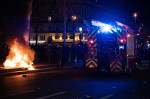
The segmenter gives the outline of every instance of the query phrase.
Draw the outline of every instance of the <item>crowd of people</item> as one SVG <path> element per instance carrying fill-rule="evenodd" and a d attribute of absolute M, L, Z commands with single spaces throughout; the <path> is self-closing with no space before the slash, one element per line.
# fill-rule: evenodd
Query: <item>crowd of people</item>
<path fill-rule="evenodd" d="M 70 45 L 65 46 L 61 45 L 52 45 L 54 44 L 47 45 L 43 44 L 41 45 L 36 45 L 38 46 L 32 45 L 31 44 L 31 48 L 33 48 L 36 53 L 34 63 L 37 64 L 45 63 L 52 64 L 58 64 L 60 66 L 64 66 L 62 65 L 69 63 L 67 62 L 71 62 L 73 63 L 78 60 L 85 61 L 85 55 L 87 52 L 88 47 L 87 46 L 86 44 Z"/>
<path fill-rule="evenodd" d="M 150 48 L 146 47 L 148 46 L 142 46 L 144 47 L 139 47 L 138 52 L 139 50 L 138 55 L 138 60 L 139 64 L 144 64 L 141 62 L 146 61 L 147 61 L 147 65 L 148 63 L 150 67 Z"/>
<path fill-rule="evenodd" d="M 64 66 L 62 65 L 72 62 L 70 63 L 74 63 L 79 60 L 80 60 L 84 62 L 86 61 L 86 56 L 88 52 L 88 48 L 87 44 L 70 45 L 65 46 L 56 44 L 58 45 L 49 44 L 51 45 L 45 44 L 41 44 L 43 45 L 30 45 L 31 47 L 35 52 L 36 53 L 35 56 L 34 64 L 58 64 L 58 66 Z M 148 61 L 150 65 L 150 48 L 141 47 L 138 51 L 138 53 L 139 53 L 137 57 L 139 57 L 138 60 L 138 61 L 141 65 L 142 60 L 148 60 Z M 9 52 L 8 46 L 5 44 L 1 44 L 0 47 L 0 64 L 2 65 L 4 61 L 5 61 L 7 56 Z"/>

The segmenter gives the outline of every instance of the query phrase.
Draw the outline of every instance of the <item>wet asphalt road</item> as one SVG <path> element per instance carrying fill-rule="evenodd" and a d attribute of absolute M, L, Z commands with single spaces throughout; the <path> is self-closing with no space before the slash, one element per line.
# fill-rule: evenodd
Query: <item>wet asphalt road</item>
<path fill-rule="evenodd" d="M 23 75 L 16 75 L 0 77 L 0 99 L 88 99 L 86 98 L 95 99 L 150 99 L 150 71 L 141 71 L 135 72 L 131 74 L 121 74 L 115 75 L 102 73 L 96 74 L 91 74 L 87 72 L 86 72 L 81 68 L 69 68 L 67 69 L 55 70 L 47 72 L 41 72 L 26 74 L 26 77 L 23 77 Z"/>

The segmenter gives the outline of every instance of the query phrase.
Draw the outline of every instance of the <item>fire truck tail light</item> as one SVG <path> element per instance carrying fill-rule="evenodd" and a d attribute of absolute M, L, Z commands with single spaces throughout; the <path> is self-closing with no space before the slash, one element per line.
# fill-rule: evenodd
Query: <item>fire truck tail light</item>
<path fill-rule="evenodd" d="M 127 37 L 130 37 L 130 34 L 128 34 Z"/>
<path fill-rule="evenodd" d="M 91 38 L 90 43 L 93 44 L 93 39 L 92 40 Z"/>
<path fill-rule="evenodd" d="M 120 39 L 120 42 L 123 43 L 125 41 L 122 39 Z"/>

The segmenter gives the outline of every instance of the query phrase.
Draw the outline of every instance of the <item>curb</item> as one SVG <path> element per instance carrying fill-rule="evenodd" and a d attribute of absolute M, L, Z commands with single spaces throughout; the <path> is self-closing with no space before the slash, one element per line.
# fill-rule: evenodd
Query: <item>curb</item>
<path fill-rule="evenodd" d="M 64 69 L 77 68 L 82 68 L 78 66 L 74 67 L 76 66 L 70 66 L 68 67 L 56 67 L 46 68 L 40 69 L 30 70 L 18 71 L 10 72 L 2 73 L 1 72 L 0 77 L 11 76 L 16 75 L 27 74 L 41 72 L 46 72 L 54 70 L 60 70 Z"/>
<path fill-rule="evenodd" d="M 56 67 L 54 68 L 46 68 L 48 69 L 44 68 L 46 69 L 41 69 L 31 70 L 17 71 L 12 72 L 8 72 L 0 74 L 0 77 L 9 76 L 15 75 L 26 74 L 40 72 L 45 72 L 55 70 L 61 69 L 59 66 L 58 68 Z"/>

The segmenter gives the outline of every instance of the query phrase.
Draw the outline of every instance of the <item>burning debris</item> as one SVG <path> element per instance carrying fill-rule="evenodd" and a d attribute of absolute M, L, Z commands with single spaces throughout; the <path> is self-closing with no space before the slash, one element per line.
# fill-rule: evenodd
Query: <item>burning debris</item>
<path fill-rule="evenodd" d="M 34 70 L 33 65 L 32 67 L 33 62 L 32 61 L 34 60 L 34 56 L 35 52 L 31 49 L 30 48 L 29 46 L 25 45 L 20 43 L 16 37 L 13 41 L 14 42 L 8 43 L 10 51 L 9 50 L 9 55 L 7 57 L 5 63 L 4 61 L 4 66 L 7 67 L 21 67 L 28 68 L 30 70 Z"/>
<path fill-rule="evenodd" d="M 34 57 L 35 53 L 34 50 L 31 49 L 28 42 L 29 37 L 30 23 L 30 18 L 32 11 L 32 0 L 23 1 L 26 3 L 22 8 L 24 8 L 24 10 L 23 11 L 19 13 L 19 15 L 24 14 L 24 16 L 21 21 L 22 21 L 21 26 L 16 22 L 15 24 L 17 24 L 14 30 L 16 31 L 20 31 L 21 32 L 16 32 L 12 31 L 12 33 L 8 33 L 7 38 L 7 44 L 9 48 L 9 53 L 7 57 L 6 58 L 5 62 L 2 64 L 6 67 L 19 67 L 28 68 L 28 70 L 34 70 L 33 66 L 31 65 L 33 65 Z"/>

